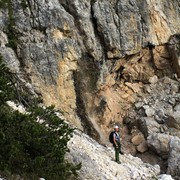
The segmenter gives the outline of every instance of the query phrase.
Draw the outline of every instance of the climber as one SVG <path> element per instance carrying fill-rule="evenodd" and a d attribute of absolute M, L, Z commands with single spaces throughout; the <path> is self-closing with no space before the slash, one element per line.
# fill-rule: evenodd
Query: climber
<path fill-rule="evenodd" d="M 114 127 L 113 140 L 113 145 L 115 149 L 115 161 L 120 164 L 119 157 L 119 153 L 123 154 L 123 152 L 121 150 L 120 137 L 119 132 L 119 128 L 117 125 Z"/>

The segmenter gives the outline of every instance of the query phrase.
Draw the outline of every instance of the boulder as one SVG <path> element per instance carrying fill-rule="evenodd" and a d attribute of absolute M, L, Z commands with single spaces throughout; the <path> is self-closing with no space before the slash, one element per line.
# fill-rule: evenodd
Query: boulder
<path fill-rule="evenodd" d="M 154 117 L 156 121 L 160 124 L 164 124 L 165 123 L 165 119 L 161 118 L 156 114 Z"/>
<path fill-rule="evenodd" d="M 150 107 L 146 109 L 145 108 L 145 112 L 148 117 L 153 116 L 155 114 L 155 110 L 151 107 Z"/>
<path fill-rule="evenodd" d="M 131 140 L 131 142 L 134 144 L 132 145 L 136 145 L 136 146 L 143 142 L 144 140 L 144 136 L 142 134 L 138 134 L 134 136 Z"/>
<path fill-rule="evenodd" d="M 147 139 L 148 147 L 153 151 L 163 158 L 163 159 L 167 159 L 168 158 L 169 150 L 169 143 L 171 137 L 173 137 L 165 134 L 155 133 L 153 134 L 150 135 L 150 137 L 149 135 Z"/>
<path fill-rule="evenodd" d="M 146 138 L 151 134 L 158 133 L 160 128 L 160 125 L 155 121 L 153 117 L 143 117 L 139 119 L 138 124 L 140 130 L 144 135 L 145 139 Z"/>
<path fill-rule="evenodd" d="M 180 129 L 180 117 L 179 118 L 178 113 L 180 115 L 180 112 L 176 113 L 178 114 L 174 113 L 173 116 L 169 116 L 166 120 L 166 123 L 169 128 L 171 128 Z"/>
<path fill-rule="evenodd" d="M 175 111 L 180 111 L 180 104 L 177 104 L 174 108 Z"/>
<path fill-rule="evenodd" d="M 136 148 L 138 152 L 143 153 L 147 151 L 148 150 L 148 146 L 146 141 L 145 140 L 139 144 Z"/>
<path fill-rule="evenodd" d="M 137 109 L 141 108 L 144 104 L 144 102 L 140 101 L 138 102 L 136 102 L 135 105 L 136 109 Z"/>
<path fill-rule="evenodd" d="M 158 108 L 160 109 L 157 111 L 157 115 L 160 119 L 164 119 L 168 117 L 165 115 L 165 110 L 163 109 Z"/>
<path fill-rule="evenodd" d="M 172 137 L 170 140 L 169 145 L 169 153 L 170 151 L 169 155 L 170 153 L 168 160 L 168 166 L 167 173 L 172 175 L 174 177 L 178 179 L 180 176 L 180 138 L 176 137 Z"/>
<path fill-rule="evenodd" d="M 156 76 L 150 77 L 149 82 L 152 84 L 157 83 L 158 79 L 159 78 L 155 75 Z"/>
<path fill-rule="evenodd" d="M 174 180 L 171 175 L 163 174 L 162 174 L 158 176 L 158 180 Z"/>
<path fill-rule="evenodd" d="M 145 115 L 146 113 L 147 117 L 151 117 L 152 116 L 155 114 L 155 109 L 154 108 L 147 105 L 144 105 L 143 107 L 145 111 Z"/>

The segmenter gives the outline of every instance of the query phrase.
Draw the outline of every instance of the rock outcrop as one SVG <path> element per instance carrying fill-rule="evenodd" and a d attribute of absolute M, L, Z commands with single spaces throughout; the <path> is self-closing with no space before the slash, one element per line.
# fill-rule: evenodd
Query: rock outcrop
<path fill-rule="evenodd" d="M 117 164 L 114 160 L 114 149 L 109 147 L 109 148 L 103 146 L 99 144 L 95 141 L 86 135 L 81 132 L 77 131 L 75 131 L 75 133 L 73 137 L 68 144 L 69 149 L 70 147 L 70 152 L 71 153 L 67 154 L 67 158 L 76 163 L 82 163 L 82 168 L 79 173 L 80 175 L 80 179 L 84 179 L 88 180 L 95 179 L 101 179 L 108 180 L 106 179 L 121 180 L 119 179 L 126 180 L 133 180 L 141 179 L 150 180 L 154 178 L 158 178 L 158 177 L 160 173 L 160 167 L 157 165 L 152 166 L 152 165 L 144 163 L 138 158 L 131 155 L 120 155 L 120 158 L 121 164 Z"/>
<path fill-rule="evenodd" d="M 169 146 L 170 138 L 172 138 L 168 135 L 164 134 L 159 134 L 160 133 L 156 134 L 153 134 L 149 136 L 148 137 L 147 143 L 148 143 L 150 150 L 151 148 L 153 152 L 154 151 L 160 156 L 165 159 L 167 159 L 169 152 Z"/>
<path fill-rule="evenodd" d="M 179 168 L 179 164 L 177 163 L 179 156 L 178 154 L 179 148 L 178 144 L 180 135 L 179 126 L 179 108 L 180 96 L 179 91 L 180 85 L 179 80 L 174 77 L 176 79 L 172 79 L 167 77 L 157 80 L 157 77 L 151 78 L 151 83 L 143 86 L 143 92 L 138 95 L 142 97 L 134 104 L 133 108 L 129 111 L 129 115 L 125 118 L 124 122 L 126 123 L 130 130 L 133 138 L 138 137 L 139 131 L 144 135 L 146 146 L 146 151 L 148 150 L 155 153 L 160 157 L 161 157 L 164 162 L 164 167 L 162 167 L 163 171 L 167 172 L 166 171 L 174 176 L 178 177 Z M 137 151 L 141 153 L 137 146 Z M 138 132 L 133 135 L 135 130 Z M 176 157 L 176 161 L 172 159 Z M 165 169 L 167 164 L 167 170 Z M 133 150 L 133 154 L 135 153 Z"/>
<path fill-rule="evenodd" d="M 13 73 L 17 73 L 20 79 L 26 84 L 30 84 L 33 94 L 41 95 L 45 104 L 48 105 L 53 104 L 64 113 L 65 118 L 95 139 L 107 145 L 107 137 L 109 132 L 114 124 L 121 124 L 121 131 L 123 138 L 123 146 L 134 155 L 138 152 L 146 152 L 150 146 L 146 140 L 154 133 L 162 133 L 173 136 L 180 136 L 179 129 L 180 125 L 179 90 L 180 75 L 179 66 L 179 48 L 180 40 L 179 36 L 180 28 L 180 0 L 175 0 L 171 1 L 167 0 L 160 1 L 152 0 L 112 0 L 103 1 L 97 0 L 50 0 L 46 1 L 42 0 L 9 0 L 0 2 L 0 54 Z M 137 141 L 135 137 L 139 133 L 143 134 L 142 141 Z M 177 174 L 170 167 L 168 171 Z M 134 145 L 130 142 L 134 138 Z"/>
<path fill-rule="evenodd" d="M 153 0 L 149 1 L 124 1 L 118 0 L 105 2 L 96 0 L 92 1 L 74 0 L 75 1 L 61 0 L 50 1 L 34 0 L 27 1 L 18 0 L 2 1 L 0 13 L 0 41 L 1 43 L 0 52 L 11 69 L 16 72 L 27 74 L 24 78 L 32 84 L 37 93 L 42 95 L 43 99 L 46 104 L 54 104 L 65 113 L 66 117 L 75 125 L 98 139 L 98 133 L 100 138 L 103 142 L 104 133 L 101 129 L 105 130 L 118 120 L 121 122 L 127 111 L 137 99 L 136 93 L 140 91 L 140 89 L 149 79 L 155 75 L 159 77 L 172 74 L 175 68 L 177 73 L 178 44 L 179 42 L 178 35 L 172 36 L 180 31 L 179 25 L 180 19 L 179 4 L 178 0 L 171 2 L 167 0 L 159 2 Z M 171 57 L 169 53 L 173 54 L 177 52 L 175 56 Z M 175 63 L 171 67 L 171 58 Z M 170 41 L 168 48 L 165 44 Z"/>

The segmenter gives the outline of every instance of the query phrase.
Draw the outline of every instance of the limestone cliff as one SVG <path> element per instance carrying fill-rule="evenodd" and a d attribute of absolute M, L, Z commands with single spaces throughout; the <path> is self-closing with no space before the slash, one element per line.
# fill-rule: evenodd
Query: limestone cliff
<path fill-rule="evenodd" d="M 166 76 L 170 78 L 176 78 L 180 77 L 179 49 L 180 37 L 180 0 L 164 0 L 162 1 L 150 0 L 82 0 L 3 0 L 0 3 L 0 52 L 6 62 L 13 72 L 18 73 L 20 78 L 31 84 L 36 94 L 42 95 L 45 105 L 55 104 L 57 108 L 63 111 L 66 118 L 76 126 L 97 140 L 107 144 L 107 134 L 115 123 L 121 124 L 122 135 L 127 136 L 126 140 L 128 143 L 129 133 L 133 136 L 128 123 L 122 125 L 123 121 L 127 120 L 134 103 L 138 102 L 143 93 L 145 86 L 153 81 L 154 77 L 160 79 Z M 173 107 L 178 104 L 179 100 L 175 100 Z M 130 145 L 131 152 L 134 147 Z M 179 88 L 175 93 L 179 94 Z M 146 139 L 146 131 L 143 135 Z"/>

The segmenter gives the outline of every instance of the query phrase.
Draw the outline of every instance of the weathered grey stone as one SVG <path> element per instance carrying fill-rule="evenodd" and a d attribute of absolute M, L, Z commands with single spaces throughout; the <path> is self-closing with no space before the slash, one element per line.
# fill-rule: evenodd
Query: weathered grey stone
<path fill-rule="evenodd" d="M 177 137 L 173 137 L 172 139 L 171 137 L 169 144 L 169 148 L 170 154 L 168 160 L 168 166 L 167 173 L 172 175 L 174 177 L 178 179 L 180 176 L 180 139 Z"/>
<path fill-rule="evenodd" d="M 135 102 L 135 107 L 138 109 L 142 107 L 143 107 L 144 103 L 142 102 L 137 102 L 136 104 Z"/>
<path fill-rule="evenodd" d="M 178 94 L 179 88 L 180 87 L 176 84 L 171 84 L 171 92 L 174 96 L 177 92 Z"/>
<path fill-rule="evenodd" d="M 155 110 L 151 107 L 147 107 L 145 108 L 145 112 L 148 118 L 149 117 L 150 117 L 154 115 L 155 114 Z"/>
<path fill-rule="evenodd" d="M 7 24 L 8 20 L 8 11 L 6 9 L 2 9 L 0 12 L 0 30 L 3 31 Z"/>
<path fill-rule="evenodd" d="M 142 133 L 144 134 L 145 138 L 146 138 L 150 135 L 156 133 L 160 132 L 159 131 L 160 125 L 153 119 L 155 118 L 147 117 L 143 117 L 139 119 L 138 124 L 139 122 L 139 127 Z"/>
<path fill-rule="evenodd" d="M 165 110 L 163 109 L 159 109 L 157 112 L 158 117 L 162 119 L 167 118 L 167 116 L 165 114 Z"/>
<path fill-rule="evenodd" d="M 8 39 L 7 36 L 4 32 L 0 31 L 0 45 L 1 49 L 2 47 L 6 47 L 4 46 L 8 43 Z"/>
<path fill-rule="evenodd" d="M 166 159 L 168 158 L 169 150 L 169 142 L 171 138 L 171 136 L 163 134 L 155 133 L 153 134 L 150 135 L 150 137 L 149 135 L 147 139 L 148 147 L 153 151 L 163 158 Z"/>
<path fill-rule="evenodd" d="M 165 128 L 164 127 L 166 126 L 161 126 L 160 129 L 160 133 L 165 133 Z"/>
<path fill-rule="evenodd" d="M 157 115 L 159 114 L 155 114 L 154 118 L 155 118 L 156 121 L 160 124 L 164 124 L 165 123 L 165 119 L 161 117 L 161 118 Z"/>
<path fill-rule="evenodd" d="M 175 105 L 176 101 L 175 98 L 171 98 L 170 100 L 169 98 L 169 103 L 173 105 Z"/>
<path fill-rule="evenodd" d="M 5 47 L 1 47 L 0 49 L 0 53 L 2 56 L 3 60 L 4 60 L 6 65 L 8 66 L 11 71 L 11 72 L 15 73 L 19 73 L 20 71 L 20 63 L 15 53 L 11 48 Z"/>
<path fill-rule="evenodd" d="M 156 76 L 154 76 L 150 78 L 149 81 L 149 82 L 153 84 L 153 83 L 157 83 L 158 79 L 158 77 Z"/>
<path fill-rule="evenodd" d="M 174 107 L 174 111 L 179 111 L 180 113 L 180 103 L 179 103 Z"/>
<path fill-rule="evenodd" d="M 162 174 L 158 176 L 158 180 L 174 180 L 171 175 L 163 174 Z"/>
<path fill-rule="evenodd" d="M 94 3 L 93 8 L 94 13 L 93 15 L 97 23 L 97 28 L 100 34 L 101 31 L 102 33 L 101 35 L 104 40 L 106 48 L 111 51 L 113 50 L 116 51 L 120 51 L 120 49 L 121 49 L 119 29 L 119 25 L 117 27 L 117 24 L 119 24 L 119 19 L 118 15 L 115 12 L 115 11 L 111 5 L 110 2 L 102 2 L 98 1 Z M 120 52 L 116 55 L 121 56 Z"/>
<path fill-rule="evenodd" d="M 63 6 L 67 9 L 68 9 L 68 12 L 72 14 L 75 17 L 79 17 L 76 19 L 76 23 L 78 23 L 78 28 L 79 28 L 81 32 L 80 36 L 82 35 L 84 36 L 82 40 L 88 52 L 87 53 L 91 54 L 97 62 L 98 61 L 102 61 L 104 55 L 103 54 L 101 43 L 97 37 L 96 33 L 96 29 L 94 29 L 94 25 L 92 21 L 93 21 L 94 17 L 93 10 L 92 6 L 93 6 L 91 1 L 84 1 L 80 0 L 68 1 L 67 0 L 61 2 Z M 81 48 L 83 48 L 82 46 Z"/>

